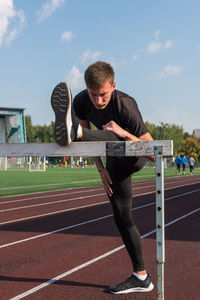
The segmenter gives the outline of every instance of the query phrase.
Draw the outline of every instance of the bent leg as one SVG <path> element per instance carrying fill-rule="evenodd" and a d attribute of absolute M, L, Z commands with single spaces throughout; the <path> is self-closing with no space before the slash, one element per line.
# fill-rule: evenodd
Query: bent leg
<path fill-rule="evenodd" d="M 82 128 L 83 132 L 83 137 L 82 135 L 81 141 L 120 141 L 121 139 L 114 133 L 110 131 L 102 130 L 96 130 L 84 128 Z"/>

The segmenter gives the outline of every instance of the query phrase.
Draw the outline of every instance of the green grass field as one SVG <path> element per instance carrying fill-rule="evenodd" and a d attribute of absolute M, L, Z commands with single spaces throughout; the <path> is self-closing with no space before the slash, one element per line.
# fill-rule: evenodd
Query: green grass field
<path fill-rule="evenodd" d="M 101 184 L 100 176 L 96 168 L 76 168 L 72 169 L 70 168 L 50 168 L 43 172 L 32 172 L 20 170 L 20 171 L 14 169 L 6 171 L 0 171 L 0 197 L 12 195 L 22 194 L 45 191 L 77 187 L 96 186 Z M 133 181 L 155 179 L 155 169 L 151 168 L 144 168 L 133 176 Z M 176 175 L 174 168 L 166 168 L 165 171 L 165 177 L 182 176 L 181 175 Z M 195 169 L 193 174 L 200 174 L 200 169 Z M 189 170 L 187 167 L 186 175 L 189 175 Z"/>

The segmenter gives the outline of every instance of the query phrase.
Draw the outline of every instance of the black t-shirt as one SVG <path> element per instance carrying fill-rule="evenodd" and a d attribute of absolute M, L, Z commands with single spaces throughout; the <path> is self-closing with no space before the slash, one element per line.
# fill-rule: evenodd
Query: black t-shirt
<path fill-rule="evenodd" d="M 105 109 L 101 110 L 96 109 L 93 104 L 86 89 L 84 90 L 75 97 L 73 101 L 73 105 L 75 112 L 77 116 L 80 120 L 87 120 L 94 124 L 99 130 L 102 130 L 102 126 L 112 120 L 116 122 L 122 128 L 131 133 L 137 137 L 139 137 L 147 133 L 147 130 L 144 123 L 136 102 L 135 99 L 124 93 L 118 90 L 114 90 L 111 96 L 110 102 L 108 104 Z"/>

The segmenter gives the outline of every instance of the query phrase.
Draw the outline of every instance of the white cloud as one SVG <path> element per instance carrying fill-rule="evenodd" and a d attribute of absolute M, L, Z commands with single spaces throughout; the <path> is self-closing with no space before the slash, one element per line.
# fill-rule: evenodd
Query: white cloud
<path fill-rule="evenodd" d="M 85 87 L 84 80 L 84 74 L 80 72 L 80 70 L 74 65 L 67 75 L 66 78 L 66 80 L 71 88 L 72 89 L 76 90 L 83 89 Z"/>
<path fill-rule="evenodd" d="M 6 38 L 6 42 L 7 44 L 11 44 L 12 41 L 18 36 L 25 26 L 26 24 L 26 20 L 24 14 L 22 10 L 21 10 L 17 12 L 16 13 L 16 18 L 20 19 L 19 20 L 17 27 L 16 27 L 10 32 Z"/>
<path fill-rule="evenodd" d="M 99 51 L 92 51 L 91 49 L 87 49 L 83 54 L 81 59 L 81 63 L 83 64 L 87 64 L 95 61 L 100 58 L 101 54 L 101 52 Z"/>
<path fill-rule="evenodd" d="M 171 40 L 167 40 L 164 42 L 158 41 L 160 40 L 159 37 L 161 33 L 161 30 L 157 30 L 156 32 L 155 30 L 154 36 L 156 41 L 153 41 L 148 44 L 147 48 L 147 52 L 150 54 L 157 53 L 161 51 L 162 50 L 166 50 L 173 47 L 173 41 Z"/>
<path fill-rule="evenodd" d="M 155 30 L 154 36 L 156 40 L 158 39 L 160 34 L 161 34 L 161 30 L 157 30 L 156 32 Z"/>
<path fill-rule="evenodd" d="M 70 42 L 74 36 L 71 31 L 66 31 L 62 33 L 61 38 L 62 41 Z"/>
<path fill-rule="evenodd" d="M 197 48 L 198 49 L 200 50 L 200 45 L 198 45 Z"/>
<path fill-rule="evenodd" d="M 172 40 L 168 40 L 164 43 L 163 47 L 166 49 L 170 49 L 169 48 L 173 47 L 173 41 Z"/>
<path fill-rule="evenodd" d="M 10 45 L 13 40 L 15 39 L 18 34 L 18 32 L 16 28 L 14 28 L 8 35 L 6 38 L 6 44 Z"/>
<path fill-rule="evenodd" d="M 158 42 L 154 42 L 154 41 L 150 43 L 147 48 L 147 52 L 150 53 L 150 54 L 159 52 L 162 46 L 162 44 Z"/>
<path fill-rule="evenodd" d="M 182 69 L 182 67 L 180 66 L 170 64 L 168 65 L 162 69 L 164 70 L 159 74 L 159 77 L 162 77 L 160 78 L 172 75 L 176 75 L 180 74 L 180 73 Z"/>
<path fill-rule="evenodd" d="M 24 14 L 25 13 L 21 10 L 17 11 L 15 10 L 13 0 L 1 0 L 0 7 L 0 47 L 4 41 L 8 44 L 10 44 L 15 37 L 21 32 L 24 27 L 26 22 Z M 11 27 L 14 22 L 15 26 L 9 32 L 8 28 L 10 25 Z"/>
<path fill-rule="evenodd" d="M 36 13 L 38 16 L 37 23 L 39 23 L 43 21 L 45 19 L 51 16 L 55 10 L 61 7 L 65 2 L 65 0 L 52 0 L 48 2 L 47 1 L 44 5 L 43 3 L 41 10 Z"/>
<path fill-rule="evenodd" d="M 134 62 L 138 60 L 140 56 L 137 54 L 135 54 L 133 55 L 131 60 Z"/>

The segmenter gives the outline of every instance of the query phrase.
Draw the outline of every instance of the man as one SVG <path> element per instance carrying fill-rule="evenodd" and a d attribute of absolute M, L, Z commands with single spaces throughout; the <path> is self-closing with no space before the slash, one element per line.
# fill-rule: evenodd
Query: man
<path fill-rule="evenodd" d="M 176 173 L 180 173 L 180 170 L 181 158 L 179 154 L 178 155 L 175 160 L 176 166 Z"/>
<path fill-rule="evenodd" d="M 189 160 L 190 174 L 191 176 L 193 173 L 194 166 L 195 162 L 195 159 L 191 156 L 190 155 Z"/>
<path fill-rule="evenodd" d="M 126 94 L 115 89 L 114 72 L 112 67 L 108 64 L 104 62 L 98 61 L 87 68 L 84 75 L 85 82 L 87 88 L 78 94 L 74 99 L 72 108 L 71 105 L 71 93 L 69 88 L 66 83 L 61 83 L 57 85 L 53 91 L 51 99 L 52 107 L 55 113 L 55 140 L 60 145 L 67 145 L 72 141 L 120 141 L 124 140 L 137 142 L 138 141 L 151 141 L 152 139 L 145 126 L 135 100 Z M 150 292 L 154 287 L 145 269 L 142 252 L 141 237 L 134 223 L 131 212 L 132 202 L 132 184 L 131 175 L 135 172 L 139 171 L 145 164 L 147 158 L 139 157 L 107 157 L 106 168 L 102 162 L 101 157 L 95 157 L 94 160 L 101 177 L 106 192 L 112 206 L 115 221 L 130 257 L 133 265 L 133 275 L 123 282 L 114 286 L 109 287 L 108 292 L 115 294 L 119 294 L 133 292 Z M 94 124 L 98 130 L 94 130 L 90 129 L 90 122 Z M 154 156 L 149 159 L 155 160 Z"/>
<path fill-rule="evenodd" d="M 184 154 L 181 160 L 183 169 L 183 175 L 185 175 L 185 170 L 188 160 Z"/>

